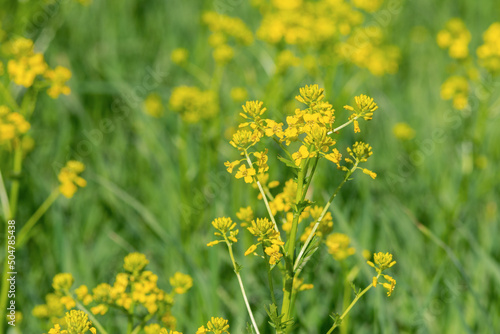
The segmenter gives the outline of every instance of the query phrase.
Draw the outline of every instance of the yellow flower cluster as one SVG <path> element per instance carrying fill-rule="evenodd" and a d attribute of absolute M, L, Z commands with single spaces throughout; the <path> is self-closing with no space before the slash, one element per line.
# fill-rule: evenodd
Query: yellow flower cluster
<path fill-rule="evenodd" d="M 319 206 L 312 207 L 307 207 L 304 211 L 303 215 L 308 214 L 312 219 L 310 225 L 305 228 L 303 233 L 300 238 L 300 242 L 305 242 L 307 239 L 317 221 L 321 218 L 321 214 L 324 208 Z M 333 229 L 333 220 L 332 216 L 330 212 L 327 212 L 321 220 L 315 233 L 319 238 L 323 238 L 327 236 Z"/>
<path fill-rule="evenodd" d="M 363 22 L 363 14 L 355 9 L 349 2 L 342 0 L 327 1 L 327 0 L 313 2 L 298 0 L 293 1 L 281 0 L 275 0 L 269 5 L 263 1 L 259 6 L 263 16 L 257 35 L 261 39 L 272 44 L 277 44 L 283 41 L 288 44 L 308 46 L 312 45 L 317 46 L 336 40 L 342 35 L 346 35 L 350 33 L 353 27 L 358 26 Z"/>
<path fill-rule="evenodd" d="M 269 3 L 262 1 L 255 1 L 263 16 L 257 35 L 261 39 L 269 43 L 276 45 L 283 42 L 289 45 L 299 45 L 301 50 L 308 50 L 302 58 L 303 66 L 310 72 L 315 70 L 317 59 L 326 65 L 331 64 L 331 53 L 339 54 L 342 60 L 353 62 L 356 66 L 367 69 L 375 75 L 391 74 L 397 72 L 400 55 L 399 49 L 395 46 L 385 44 L 381 28 L 372 26 L 368 28 L 362 27 L 366 17 L 359 9 L 370 13 L 379 10 L 384 0 L 355 0 L 351 1 L 337 0 L 306 1 L 300 0 L 289 1 L 285 0 L 276 0 Z M 301 57 L 296 57 L 288 49 L 277 54 L 276 61 L 277 73 L 281 73 L 289 67 L 299 65 Z M 323 57 L 311 57 L 310 53 L 315 51 L 329 56 Z"/>
<path fill-rule="evenodd" d="M 326 245 L 328 249 L 328 252 L 332 255 L 335 260 L 340 261 L 344 260 L 355 253 L 355 249 L 353 247 L 349 247 L 350 242 L 350 238 L 346 235 L 341 233 L 333 233 L 327 237 L 326 241 Z"/>
<path fill-rule="evenodd" d="M 239 231 L 238 229 L 233 229 L 236 227 L 236 223 L 233 222 L 231 218 L 227 217 L 223 217 L 217 218 L 212 222 L 213 227 L 218 231 L 213 234 L 216 236 L 221 237 L 224 239 L 219 239 L 211 242 L 207 244 L 208 247 L 213 246 L 221 242 L 237 242 L 236 236 L 238 235 Z"/>
<path fill-rule="evenodd" d="M 180 86 L 173 89 L 169 102 L 170 108 L 175 112 L 179 113 L 183 120 L 189 123 L 196 123 L 202 120 L 213 118 L 219 111 L 217 95 L 212 91 L 203 91 L 197 87 Z"/>
<path fill-rule="evenodd" d="M 257 248 L 257 246 L 262 244 L 265 252 L 269 258 L 269 263 L 273 265 L 280 261 L 283 256 L 280 247 L 285 244 L 281 239 L 280 233 L 275 229 L 273 222 L 266 218 L 258 218 L 252 221 L 250 226 L 247 228 L 250 233 L 257 238 L 257 243 L 253 244 L 249 247 L 245 253 L 245 256 L 254 253 Z"/>
<path fill-rule="evenodd" d="M 143 103 L 143 109 L 145 113 L 153 117 L 158 118 L 162 116 L 163 114 L 163 107 L 162 100 L 160 95 L 156 93 L 150 93 L 146 98 Z"/>
<path fill-rule="evenodd" d="M 339 43 L 337 50 L 341 56 L 345 61 L 350 62 L 361 68 L 367 68 L 373 75 L 380 76 L 387 74 L 393 74 L 397 72 L 400 58 L 401 57 L 399 48 L 393 45 L 386 45 L 382 29 L 378 27 L 370 27 L 369 30 L 362 28 L 356 28 L 345 42 Z"/>
<path fill-rule="evenodd" d="M 456 59 L 463 59 L 467 58 L 469 54 L 468 45 L 471 40 L 471 34 L 462 20 L 458 18 L 453 18 L 446 23 L 445 28 L 438 33 L 437 38 L 437 43 L 441 49 L 447 49 L 450 57 Z"/>
<path fill-rule="evenodd" d="M 43 54 L 39 53 L 35 53 L 33 41 L 26 38 L 20 37 L 7 42 L 3 50 L 10 59 L 7 64 L 7 70 L 12 81 L 18 85 L 21 85 L 27 88 L 33 86 L 37 76 L 42 76 L 46 79 L 49 87 L 46 94 L 55 99 L 61 94 L 68 95 L 71 90 L 65 83 L 71 78 L 71 74 L 70 70 L 62 66 L 58 66 L 54 69 L 50 69 L 44 59 Z"/>
<path fill-rule="evenodd" d="M 47 93 L 49 96 L 55 99 L 59 97 L 60 94 L 69 95 L 71 90 L 65 83 L 71 78 L 72 74 L 70 70 L 66 68 L 61 66 L 57 66 L 54 70 L 47 70 L 44 75 L 49 81 L 51 86 L 48 88 Z"/>
<path fill-rule="evenodd" d="M 67 198 L 72 198 L 76 192 L 78 187 L 85 187 L 87 183 L 83 178 L 78 175 L 85 170 L 84 164 L 78 161 L 71 160 L 67 162 L 66 166 L 62 168 L 58 176 L 60 183 L 59 189 L 62 195 L 63 195 Z"/>
<path fill-rule="evenodd" d="M 375 269 L 378 275 L 373 277 L 373 286 L 375 287 L 380 283 L 387 291 L 387 296 L 391 296 L 391 295 L 395 288 L 396 280 L 392 277 L 388 275 L 383 274 L 383 271 L 390 268 L 396 264 L 396 261 L 393 261 L 393 257 L 392 254 L 379 252 L 374 254 L 374 262 L 370 261 L 367 261 L 368 265 L 369 265 Z M 381 275 L 386 281 L 384 283 L 377 281 Z"/>
<path fill-rule="evenodd" d="M 183 333 L 174 330 L 170 330 L 170 331 L 166 328 L 162 327 L 158 324 L 151 324 L 149 325 L 144 327 L 144 333 L 147 334 L 181 334 Z"/>
<path fill-rule="evenodd" d="M 16 112 L 12 112 L 7 106 L 0 105 L 0 145 L 15 138 L 28 132 L 30 125 L 21 114 Z"/>
<path fill-rule="evenodd" d="M 55 326 L 64 324 L 62 317 L 65 309 L 70 310 L 76 307 L 77 300 L 86 307 L 92 305 L 89 310 L 96 315 L 104 315 L 112 307 L 120 310 L 127 314 L 131 312 L 136 312 L 139 318 L 147 314 L 148 320 L 154 316 L 159 316 L 164 325 L 165 329 L 154 332 L 170 334 L 178 332 L 168 332 L 166 328 L 174 329 L 176 321 L 171 312 L 175 295 L 185 293 L 192 287 L 193 283 L 191 276 L 177 272 L 170 279 L 172 290 L 169 294 L 157 286 L 158 276 L 144 269 L 149 262 L 144 254 L 138 253 L 131 253 L 125 257 L 123 267 L 125 271 L 117 274 L 113 285 L 102 283 L 97 286 L 90 292 L 87 286 L 82 285 L 73 291 L 69 291 L 74 281 L 71 274 L 66 273 L 55 275 L 53 282 L 55 293 L 51 293 L 46 296 L 46 304 L 36 306 L 33 310 L 34 317 L 49 319 Z"/>
<path fill-rule="evenodd" d="M 228 332 L 229 327 L 228 320 L 226 320 L 220 317 L 212 317 L 210 321 L 208 322 L 206 326 L 202 326 L 197 330 L 196 334 L 206 334 L 210 333 L 217 334 L 230 334 L 229 330 Z"/>
<path fill-rule="evenodd" d="M 500 23 L 495 21 L 483 34 L 483 39 L 484 43 L 477 48 L 476 52 L 479 59 L 481 66 L 490 71 L 497 74 L 500 70 Z"/>
<path fill-rule="evenodd" d="M 69 312 L 67 312 L 63 322 L 63 327 L 68 329 L 62 329 L 60 324 L 55 324 L 53 328 L 49 330 L 48 334 L 84 334 L 89 333 L 95 334 L 97 333 L 96 329 L 92 326 L 92 322 L 88 320 L 88 315 L 84 312 L 80 310 L 72 310 Z"/>
<path fill-rule="evenodd" d="M 452 100 L 453 106 L 456 110 L 461 110 L 465 109 L 468 103 L 469 85 L 468 81 L 465 77 L 459 76 L 450 76 L 441 86 L 441 90 L 440 95 L 443 100 Z"/>
<path fill-rule="evenodd" d="M 234 50 L 228 43 L 228 38 L 233 38 L 238 43 L 244 45 L 249 45 L 253 43 L 253 34 L 241 19 L 220 14 L 213 12 L 207 12 L 203 14 L 202 19 L 203 23 L 207 25 L 212 34 L 209 38 L 209 44 L 214 48 L 213 57 L 216 62 L 221 65 L 228 63 L 234 56 Z"/>

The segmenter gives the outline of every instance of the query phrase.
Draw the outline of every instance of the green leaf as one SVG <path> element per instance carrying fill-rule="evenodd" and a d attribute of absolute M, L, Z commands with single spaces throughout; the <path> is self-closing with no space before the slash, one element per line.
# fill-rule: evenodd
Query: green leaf
<path fill-rule="evenodd" d="M 235 267 L 236 267 L 235 269 L 235 273 L 238 274 L 239 274 L 239 273 L 243 267 L 243 266 L 239 264 L 236 262 L 235 263 Z"/>
<path fill-rule="evenodd" d="M 299 167 L 295 165 L 294 161 L 292 161 L 292 160 L 278 155 L 277 158 L 288 166 L 288 167 L 296 169 L 300 169 Z"/>
<path fill-rule="evenodd" d="M 296 275 L 303 269 L 312 256 L 318 249 L 321 244 L 321 238 L 314 236 L 304 252 L 304 253 L 297 267 L 296 271 Z"/>

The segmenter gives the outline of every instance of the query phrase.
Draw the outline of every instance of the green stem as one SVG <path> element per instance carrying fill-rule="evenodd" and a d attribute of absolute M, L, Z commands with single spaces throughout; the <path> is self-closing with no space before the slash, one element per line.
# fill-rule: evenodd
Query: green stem
<path fill-rule="evenodd" d="M 325 206 L 321 214 L 310 233 L 299 253 L 295 262 L 294 267 L 294 271 L 297 270 L 298 266 L 303 255 L 309 244 L 313 238 L 318 227 L 322 220 L 326 214 L 331 204 L 338 193 L 344 184 L 345 184 L 356 169 L 358 164 L 357 160 L 352 169 L 348 171 L 344 179 L 334 192 Z"/>
<path fill-rule="evenodd" d="M 4 84 L 0 82 L 0 91 L 4 97 L 5 100 L 8 105 L 13 109 L 17 112 L 20 109 L 14 98 L 13 99 L 9 91 L 5 86 Z"/>
<path fill-rule="evenodd" d="M 18 239 L 17 243 L 18 247 L 22 247 L 29 238 L 28 234 L 35 225 L 51 206 L 59 196 L 60 192 L 58 188 L 55 188 L 49 196 L 28 220 L 24 226 L 20 230 Z"/>
<path fill-rule="evenodd" d="M 298 209 L 298 206 L 302 198 L 304 179 L 306 169 L 304 168 L 308 159 L 304 159 L 301 164 L 297 182 L 297 191 L 291 230 L 286 251 L 286 267 L 284 291 L 281 313 L 283 317 L 283 322 L 290 320 L 291 314 L 290 314 L 293 285 L 294 275 L 293 267 L 295 246 L 298 227 L 298 222 L 300 217 L 300 213 Z"/>
<path fill-rule="evenodd" d="M 307 194 L 307 190 L 308 190 L 312 180 L 314 174 L 320 157 L 319 158 L 319 153 L 315 158 L 313 166 L 310 173 L 309 174 L 306 185 L 305 185 L 302 196 L 301 201 L 304 201 L 305 197 Z"/>
<path fill-rule="evenodd" d="M 5 185 L 3 181 L 3 177 L 1 171 L 0 172 L 0 198 L 2 206 L 3 214 L 6 221 L 10 219 L 11 215 L 10 210 L 9 197 L 8 199 L 7 191 Z"/>
<path fill-rule="evenodd" d="M 17 209 L 18 197 L 19 194 L 20 180 L 19 180 L 22 168 L 22 158 L 23 156 L 22 151 L 22 147 L 20 141 L 16 139 L 14 144 L 15 148 L 14 157 L 13 172 L 14 179 L 11 186 L 11 192 L 9 197 L 10 201 L 10 205 L 11 217 L 15 217 Z"/>
<path fill-rule="evenodd" d="M 279 229 L 274 216 L 271 209 L 265 192 L 260 182 L 257 177 L 254 177 L 254 181 L 255 181 L 262 196 L 267 210 L 272 222 L 273 222 L 275 230 L 279 233 Z M 244 154 L 249 167 L 253 169 L 253 164 L 247 151 L 245 150 L 244 149 Z M 281 241 L 281 236 L 280 239 Z"/>
<path fill-rule="evenodd" d="M 252 324 L 255 330 L 256 334 L 260 334 L 254 318 L 254 316 L 247 298 L 244 287 L 241 277 L 239 273 L 239 269 L 235 260 L 234 255 L 232 250 L 232 246 L 226 235 L 224 235 L 225 242 L 226 242 L 235 273 L 237 277 L 241 292 L 248 312 L 251 319 Z"/>
<path fill-rule="evenodd" d="M 343 313 L 340 317 L 340 320 L 343 320 L 347 315 L 352 308 L 363 295 L 369 290 L 373 287 L 373 284 L 369 284 L 361 293 L 358 294 L 348 307 Z M 331 334 L 335 328 L 339 326 L 341 324 L 339 323 L 334 323 L 333 325 L 327 333 L 327 334 Z M 376 276 L 378 277 L 377 278 L 381 275 L 380 274 Z"/>

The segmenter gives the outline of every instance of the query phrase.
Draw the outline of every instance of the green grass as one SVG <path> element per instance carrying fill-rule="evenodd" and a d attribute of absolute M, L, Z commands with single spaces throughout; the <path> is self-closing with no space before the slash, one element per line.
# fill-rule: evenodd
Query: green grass
<path fill-rule="evenodd" d="M 206 124 L 186 126 L 169 109 L 159 121 L 140 111 L 144 93 L 138 90 L 151 67 L 168 74 L 150 91 L 158 92 L 166 103 L 173 88 L 183 84 L 204 86 L 184 70 L 170 63 L 170 53 L 176 46 L 190 49 L 190 60 L 211 74 L 213 66 L 207 42 L 208 32 L 200 22 L 201 11 L 213 8 L 214 1 L 96 1 L 86 9 L 67 1 L 36 35 L 50 65 L 62 64 L 72 69 L 72 95 L 54 101 L 44 96 L 39 102 L 30 132 L 37 143 L 24 165 L 17 223 L 21 226 L 57 184 L 55 169 L 70 157 L 84 161 L 88 186 L 69 200 L 60 198 L 37 225 L 28 244 L 18 251 L 18 305 L 24 316 L 21 333 L 42 333 L 45 329 L 30 313 L 51 289 L 52 276 L 60 272 L 71 272 L 79 283 L 92 287 L 101 282 L 111 282 L 127 252 L 138 251 L 148 255 L 151 270 L 160 276 L 159 287 L 168 288 L 168 278 L 177 270 L 194 276 L 194 288 L 179 298 L 173 310 L 183 333 L 193 333 L 213 315 L 230 319 L 231 333 L 243 333 L 248 318 L 225 247 L 206 248 L 213 232 L 210 223 L 216 216 L 234 216 L 240 206 L 252 205 L 260 216 L 266 215 L 265 208 L 256 198 L 257 191 L 226 173 L 222 162 L 236 158 L 236 153 L 221 135 L 226 125 L 235 125 L 240 106 L 229 98 L 230 87 L 245 86 L 252 99 L 261 99 L 276 116 L 303 84 L 330 82 L 323 72 L 312 78 L 299 69 L 289 71 L 279 85 L 267 90 L 270 79 L 263 68 L 264 59 L 276 51 L 261 41 L 239 49 L 236 58 L 224 71 L 221 88 L 221 117 Z M 499 110 L 492 107 L 499 92 L 498 79 L 485 85 L 492 93 L 483 131 L 476 128 L 477 108 L 468 116 L 452 110 L 450 104 L 439 99 L 439 87 L 449 73 L 451 61 L 435 43 L 435 35 L 450 17 L 462 16 L 473 35 L 472 48 L 481 42 L 481 33 L 498 18 L 500 7 L 495 1 L 425 1 L 405 1 L 400 13 L 392 17 L 387 28 L 389 40 L 401 48 L 402 56 L 399 73 L 378 78 L 349 64 L 341 64 L 326 97 L 339 112 L 352 96 L 364 93 L 373 97 L 380 107 L 371 123 L 362 125 L 361 137 L 372 144 L 374 152 L 368 167 L 380 175 L 375 181 L 360 175 L 346 185 L 333 204 L 334 230 L 350 235 L 357 250 L 392 251 L 398 263 L 392 270 L 398 283 L 394 295 L 388 299 L 382 289 L 371 290 L 353 310 L 342 333 L 496 333 L 500 331 L 500 248 L 496 240 L 499 230 L 500 174 L 496 171 L 500 158 Z M 301 293 L 297 308 L 301 333 L 325 333 L 331 325 L 330 312 L 342 312 L 346 273 L 324 250 L 314 258 L 303 278 L 316 284 L 314 290 Z M 243 240 L 236 245 L 243 276 L 258 323 L 268 328 L 264 305 L 269 304 L 266 273 L 256 271 L 257 258 L 242 258 L 248 243 Z M 326 201 L 341 179 L 343 174 L 324 165 L 313 184 L 316 199 Z M 0 12 L 1 20 L 23 32 L 18 17 L 30 17 L 38 9 L 9 0 Z M 260 15 L 244 1 L 228 14 L 240 17 L 256 31 Z M 361 268 L 354 284 L 365 287 L 373 275 L 359 254 L 347 260 L 347 266 Z M 392 134 L 392 126 L 401 120 L 410 124 L 418 135 L 410 142 L 399 142 Z M 464 173 L 463 164 L 471 157 L 465 149 L 474 142 L 473 158 L 483 154 L 489 161 L 484 170 L 475 165 L 470 173 Z M 114 128 L 90 143 L 85 134 L 100 128 L 102 119 L 108 119 Z M 102 322 L 110 332 L 124 333 L 123 319 L 111 316 Z M 291 176 L 277 161 L 272 176 L 283 182 Z M 114 101 L 123 101 L 135 91 L 138 96 L 117 112 L 112 108 Z M 349 134 L 338 145 L 344 148 L 355 139 Z"/>

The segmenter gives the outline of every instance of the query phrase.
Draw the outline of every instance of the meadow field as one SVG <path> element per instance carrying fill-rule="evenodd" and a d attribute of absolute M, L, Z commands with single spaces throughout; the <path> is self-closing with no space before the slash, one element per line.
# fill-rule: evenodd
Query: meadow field
<path fill-rule="evenodd" d="M 500 2 L 492 0 L 418 0 L 163 0 L 0 0 L 0 193 L 2 221 L 2 289 L 0 293 L 0 334 L 82 333 L 228 333 L 370 333 L 500 333 Z M 15 314 L 7 308 L 15 301 Z"/>

